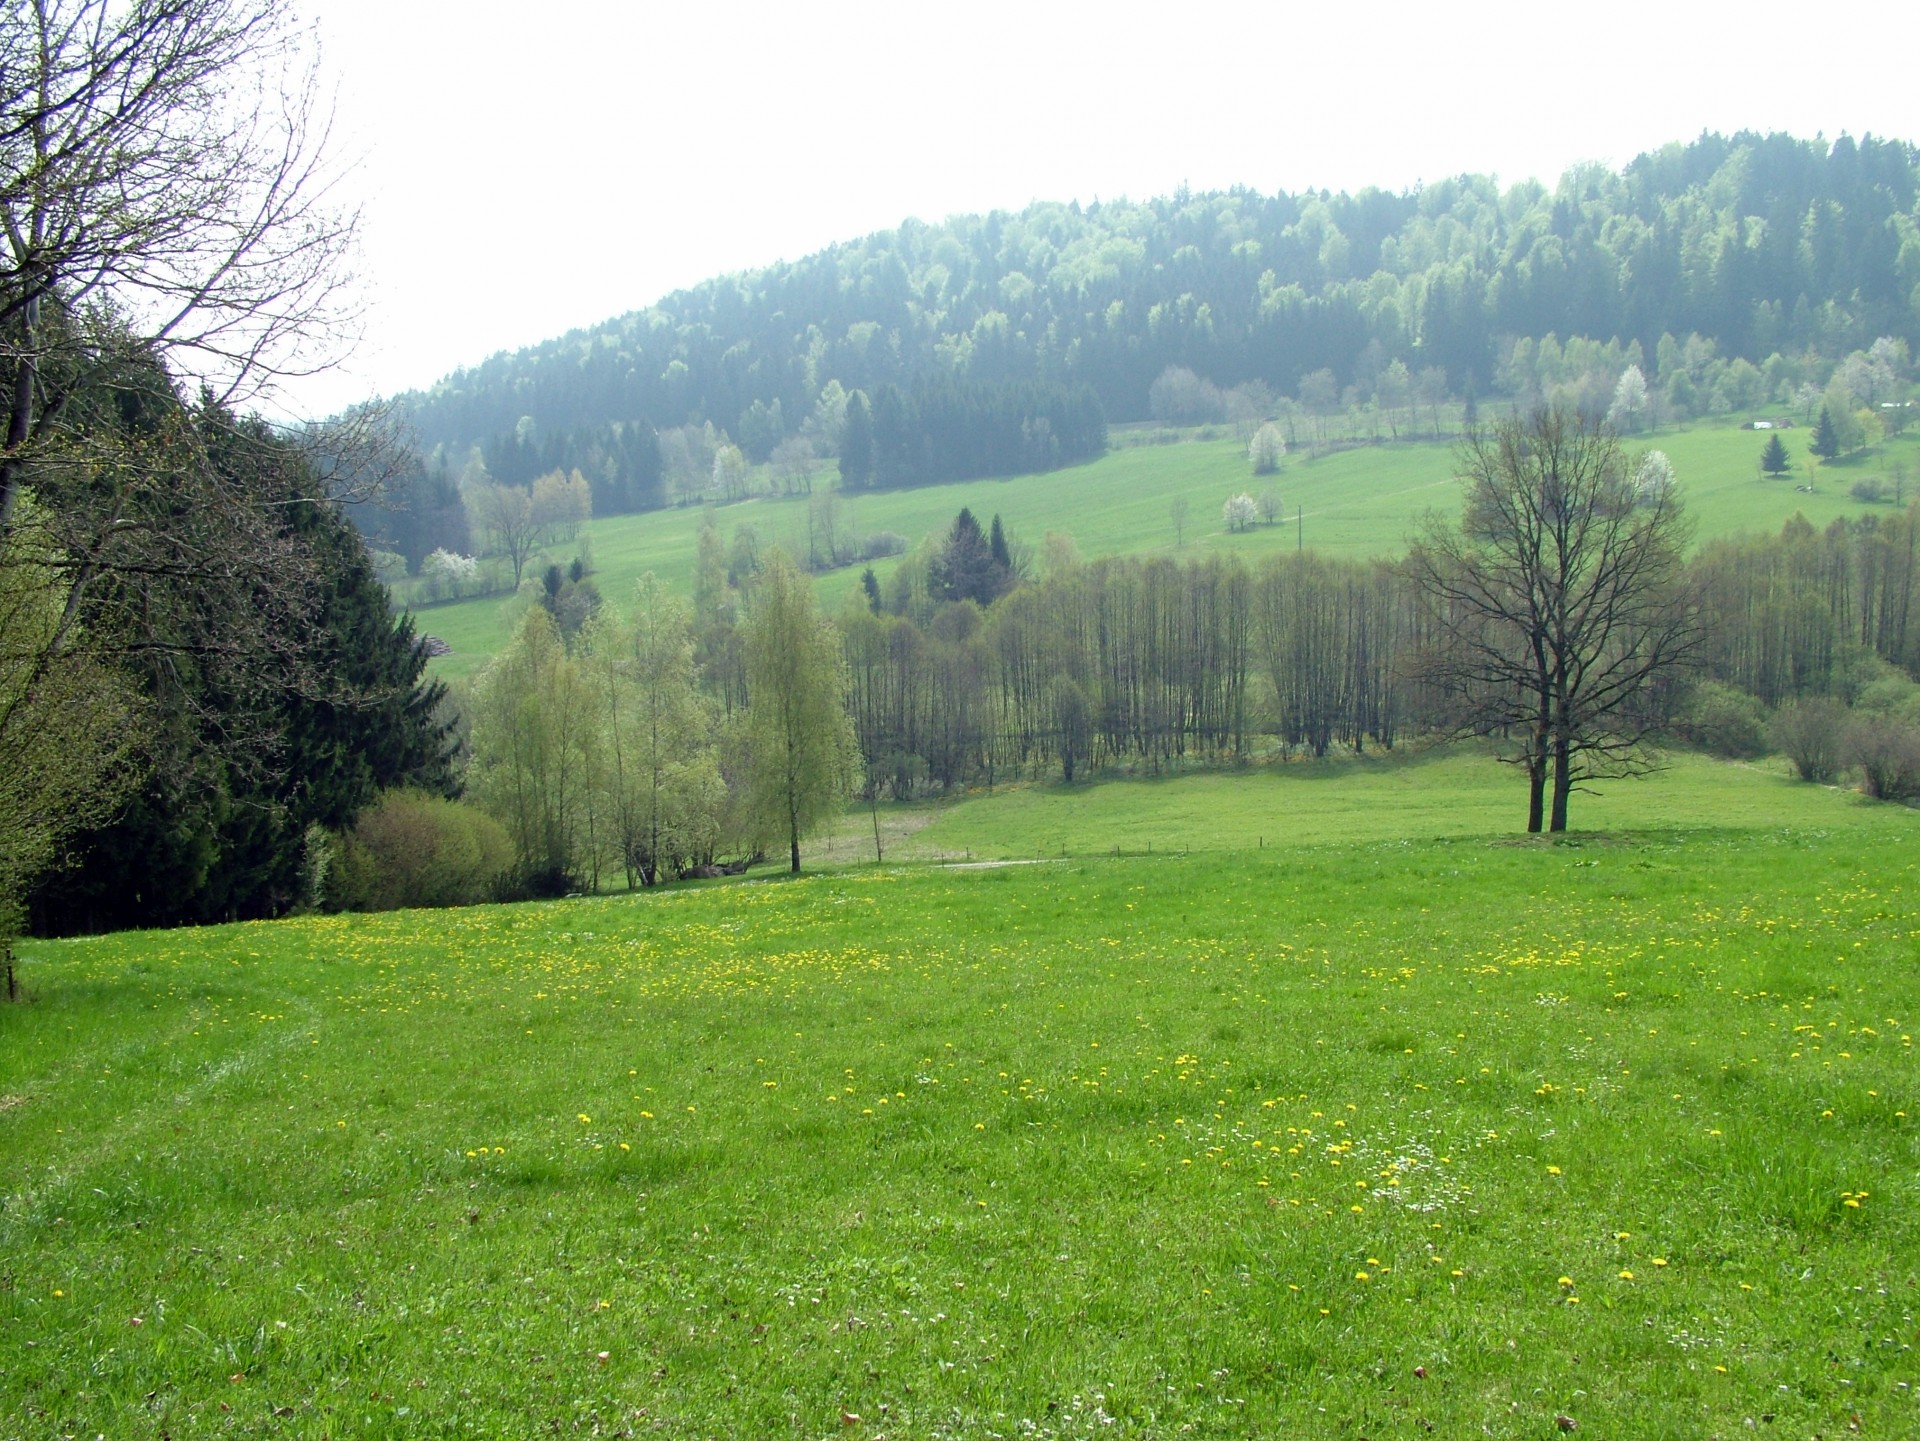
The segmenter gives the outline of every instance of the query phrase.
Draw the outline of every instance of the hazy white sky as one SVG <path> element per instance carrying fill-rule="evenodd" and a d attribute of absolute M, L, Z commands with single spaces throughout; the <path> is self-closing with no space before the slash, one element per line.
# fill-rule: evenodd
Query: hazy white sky
<path fill-rule="evenodd" d="M 1147 198 L 1178 187 L 1397 189 L 1464 170 L 1551 181 L 1576 160 L 1619 166 L 1641 151 L 1714 128 L 1918 138 L 1910 55 L 1917 28 L 1906 5 L 1862 4 L 1839 26 L 1800 6 L 1670 5 L 1169 3 L 843 3 L 827 6 L 639 0 L 310 0 L 338 95 L 337 132 L 344 153 L 361 157 L 344 182 L 362 208 L 366 335 L 348 364 L 291 395 L 294 408 L 320 413 L 366 395 L 427 385 L 458 367 L 607 318 L 717 274 L 790 258 L 918 216 L 928 221 L 1042 199 Z"/>

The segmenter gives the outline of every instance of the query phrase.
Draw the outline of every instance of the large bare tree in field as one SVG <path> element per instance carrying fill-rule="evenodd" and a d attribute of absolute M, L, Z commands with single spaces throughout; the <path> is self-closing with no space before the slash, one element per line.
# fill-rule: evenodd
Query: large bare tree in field
<path fill-rule="evenodd" d="M 1569 795 L 1582 778 L 1635 774 L 1651 767 L 1640 745 L 1657 722 L 1655 701 L 1660 684 L 1692 661 L 1702 638 L 1696 609 L 1682 579 L 1687 527 L 1673 487 L 1640 488 L 1613 429 L 1558 407 L 1469 434 L 1458 457 L 1467 496 L 1460 525 L 1430 518 L 1405 564 L 1426 605 L 1422 675 L 1449 703 L 1459 733 L 1517 735 L 1529 787 L 1528 831 L 1566 829 Z"/>

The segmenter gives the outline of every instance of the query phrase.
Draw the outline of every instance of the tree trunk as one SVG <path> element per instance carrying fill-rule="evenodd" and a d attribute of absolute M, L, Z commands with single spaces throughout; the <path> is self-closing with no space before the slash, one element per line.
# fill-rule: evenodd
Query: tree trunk
<path fill-rule="evenodd" d="M 800 820 L 793 788 L 790 782 L 788 796 L 788 809 L 790 848 L 790 873 L 799 874 L 801 869 L 800 846 Z"/>
<path fill-rule="evenodd" d="M 1549 828 L 1552 833 L 1561 833 L 1567 829 L 1568 801 L 1572 785 L 1570 749 L 1566 737 L 1556 738 L 1553 758 L 1554 766 L 1552 804 Z"/>
<path fill-rule="evenodd" d="M 1529 787 L 1528 834 L 1538 834 L 1543 830 L 1546 814 L 1546 785 L 1548 777 L 1551 742 L 1551 732 L 1546 703 L 1543 699 L 1530 736 L 1527 768 Z"/>

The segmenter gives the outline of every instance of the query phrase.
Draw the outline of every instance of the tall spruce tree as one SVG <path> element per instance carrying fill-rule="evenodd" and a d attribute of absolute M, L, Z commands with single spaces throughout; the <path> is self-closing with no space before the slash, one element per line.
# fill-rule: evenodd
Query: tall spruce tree
<path fill-rule="evenodd" d="M 969 507 L 960 510 L 944 541 L 929 561 L 928 594 L 937 602 L 970 600 L 984 608 L 1008 590 L 1012 579 L 1010 559 L 1006 559 L 1006 543 L 997 515 L 993 521 L 996 545 L 984 534 Z"/>
<path fill-rule="evenodd" d="M 863 491 L 873 484 L 873 439 L 872 418 L 867 399 L 863 392 L 856 390 L 848 397 L 840 445 L 839 471 L 843 488 L 850 491 Z"/>
<path fill-rule="evenodd" d="M 1829 407 L 1823 404 L 1819 413 L 1814 434 L 1809 447 L 1812 454 L 1823 461 L 1831 461 L 1837 458 L 1841 452 L 1839 434 Z"/>
<path fill-rule="evenodd" d="M 1771 435 L 1763 450 L 1760 463 L 1764 473 L 1771 476 L 1778 476 L 1787 473 L 1791 466 L 1790 458 L 1778 432 Z"/>

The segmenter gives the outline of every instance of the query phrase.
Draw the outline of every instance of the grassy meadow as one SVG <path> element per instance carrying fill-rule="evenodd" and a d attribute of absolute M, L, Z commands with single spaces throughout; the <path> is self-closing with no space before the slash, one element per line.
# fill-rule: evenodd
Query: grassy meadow
<path fill-rule="evenodd" d="M 1092 463 L 1046 474 L 873 494 L 846 501 L 850 534 L 896 531 L 913 541 L 944 528 L 963 505 L 985 518 L 999 512 L 1013 537 L 1038 547 L 1048 531 L 1069 534 L 1084 555 L 1238 553 L 1250 558 L 1303 544 L 1333 555 L 1358 559 L 1399 554 L 1420 515 L 1432 509 L 1452 516 L 1459 502 L 1451 442 L 1409 441 L 1295 457 L 1272 479 L 1251 477 L 1239 444 L 1230 438 L 1161 445 L 1121 445 Z M 1661 448 L 1670 455 L 1699 537 L 1775 530 L 1797 511 L 1821 527 L 1836 517 L 1871 512 L 1846 493 L 1854 482 L 1897 463 L 1920 475 L 1920 435 L 1908 436 L 1840 465 L 1814 467 L 1805 454 L 1807 430 L 1789 433 L 1796 472 L 1777 480 L 1760 478 L 1757 461 L 1765 438 L 1724 419 L 1632 438 L 1632 448 Z M 683 595 L 690 595 L 696 537 L 705 510 L 689 507 L 592 521 L 587 529 L 600 590 L 615 605 L 625 604 L 639 575 L 651 569 Z M 435 662 L 435 673 L 450 678 L 473 673 L 508 639 L 523 602 L 491 598 L 427 607 L 417 614 L 420 628 L 449 642 L 453 653 Z M 763 542 L 806 554 L 807 499 L 762 497 L 713 510 L 723 538 L 750 524 Z M 1233 535 L 1225 532 L 1223 501 L 1243 489 L 1257 493 L 1270 485 L 1280 493 L 1288 521 Z M 830 612 L 858 588 L 859 566 L 822 576 L 817 585 Z M 1190 512 L 1179 545 L 1170 515 L 1175 498 L 1186 498 Z M 875 566 L 884 576 L 895 562 Z"/>
<path fill-rule="evenodd" d="M 1477 746 L 1411 747 L 1385 753 L 1287 761 L 1145 779 L 1113 775 L 1074 785 L 1025 781 L 953 800 L 878 809 L 882 857 L 895 860 L 961 861 L 1212 852 L 1362 842 L 1420 841 L 1493 835 L 1522 829 L 1526 796 L 1520 775 Z M 1662 757 L 1663 770 L 1641 779 L 1591 782 L 1571 800 L 1569 844 L 1593 832 L 1613 834 L 1690 826 L 1828 825 L 1836 815 L 1873 807 L 1850 793 L 1797 783 L 1785 761 L 1729 762 L 1679 750 Z M 873 820 L 864 809 L 854 808 L 807 853 L 816 860 L 873 859 Z"/>
<path fill-rule="evenodd" d="M 519 907 L 327 918 L 22 946 L 26 1003 L 0 1007 L 0 1435 L 1071 1437 L 1488 1435 L 1498 1437 L 1915 1434 L 1920 1273 L 1916 815 L 1769 773 L 1693 762 L 1574 806 L 1582 833 L 1552 845 L 1515 837 L 1521 789 L 1485 759 L 1442 755 L 981 797 L 940 814 L 902 844 L 1070 855 L 1011 866 L 896 864 Z"/>

